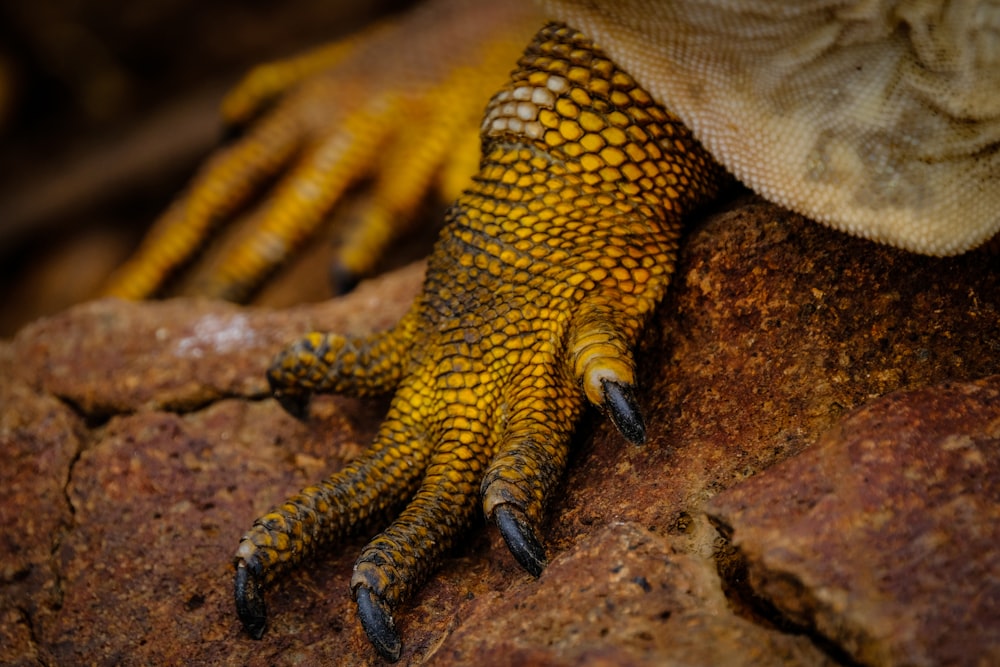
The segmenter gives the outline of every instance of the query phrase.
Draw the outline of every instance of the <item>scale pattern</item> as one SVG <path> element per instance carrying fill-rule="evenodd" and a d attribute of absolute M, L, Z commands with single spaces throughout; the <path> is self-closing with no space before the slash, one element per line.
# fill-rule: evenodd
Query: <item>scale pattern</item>
<path fill-rule="evenodd" d="M 260 518 L 243 538 L 236 554 L 237 609 L 251 634 L 261 635 L 266 619 L 262 588 L 276 576 L 315 549 L 403 508 L 390 525 L 361 551 L 351 583 L 363 625 L 380 653 L 391 660 L 399 657 L 400 643 L 392 622 L 392 609 L 423 582 L 441 556 L 469 524 L 479 500 L 487 517 L 496 522 L 517 560 L 536 575 L 546 563 L 536 531 L 546 497 L 562 473 L 573 428 L 588 402 L 606 411 L 627 439 L 640 443 L 645 435 L 633 392 L 635 376 L 631 350 L 647 316 L 661 298 L 672 274 L 682 214 L 714 194 L 724 175 L 686 129 L 580 32 L 556 23 L 539 32 L 506 86 L 493 98 L 482 125 L 483 161 L 471 188 L 451 207 L 443 234 L 430 259 L 423 294 L 394 330 L 359 339 L 315 332 L 290 347 L 273 364 L 269 378 L 278 398 L 298 411 L 312 393 L 333 391 L 362 395 L 396 391 L 389 412 L 373 445 L 358 459 L 322 483 L 310 487 Z"/>

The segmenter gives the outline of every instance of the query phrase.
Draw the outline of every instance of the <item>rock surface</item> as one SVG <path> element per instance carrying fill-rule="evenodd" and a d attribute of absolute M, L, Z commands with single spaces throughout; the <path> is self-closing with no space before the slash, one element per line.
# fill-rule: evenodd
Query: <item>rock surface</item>
<path fill-rule="evenodd" d="M 811 449 L 712 499 L 707 510 L 733 539 L 747 569 L 750 587 L 792 622 L 820 633 L 860 663 L 921 665 L 1000 664 L 1000 456 L 1000 375 L 986 380 L 896 393 L 865 406 L 827 432 Z"/>
<path fill-rule="evenodd" d="M 737 587 L 728 546 L 704 516 L 705 502 L 728 488 L 745 489 L 740 508 L 767 504 L 776 521 L 792 521 L 800 509 L 762 487 L 764 480 L 819 450 L 808 447 L 853 408 L 890 392 L 1000 374 L 1000 275 L 985 252 L 948 260 L 917 257 L 839 235 L 755 199 L 709 218 L 690 233 L 672 290 L 641 345 L 642 395 L 649 436 L 646 446 L 627 445 L 597 414 L 586 418 L 563 487 L 551 503 L 545 537 L 551 564 L 537 581 L 518 569 L 494 530 L 478 528 L 396 618 L 404 639 L 403 664 L 655 664 L 828 664 L 898 655 L 894 636 L 877 635 L 865 654 L 819 622 L 795 629 L 801 616 L 777 603 L 765 613 L 723 594 Z M 362 538 L 322 557 L 278 585 L 268 598 L 272 619 L 263 641 L 244 636 L 231 608 L 231 558 L 238 539 L 258 513 L 342 465 L 372 437 L 386 403 L 326 396 L 314 402 L 308 422 L 296 422 L 266 396 L 263 369 L 282 344 L 313 327 L 354 332 L 387 326 L 401 315 L 419 283 L 413 266 L 327 304 L 278 312 L 180 300 L 156 304 L 92 303 L 31 325 L 0 349 L 0 450 L 8 463 L 0 468 L 0 614 L 0 662 L 15 664 L 364 664 L 376 661 L 354 617 L 346 583 Z M 948 582 L 956 582 L 950 600 L 989 614 L 996 608 L 966 592 L 962 561 L 942 559 L 905 594 L 914 615 L 934 611 Z M 995 524 L 979 525 L 995 496 L 986 486 L 934 508 L 934 521 L 962 518 L 961 528 L 988 538 Z M 986 460 L 1000 415 L 1000 401 L 985 402 L 971 438 Z M 966 663 L 997 632 L 997 618 L 984 617 L 963 636 Z M 937 434 L 936 416 L 910 411 L 909 427 Z M 858 540 L 851 558 L 877 557 L 880 544 Z M 995 574 L 997 551 L 986 548 L 977 564 Z M 735 518 L 734 539 L 745 557 L 750 549 Z M 954 395 L 954 385 L 924 390 L 929 397 Z M 867 577 L 864 560 L 851 560 L 854 579 Z M 823 544 L 796 545 L 806 555 Z M 763 573 L 751 581 L 769 592 Z"/>

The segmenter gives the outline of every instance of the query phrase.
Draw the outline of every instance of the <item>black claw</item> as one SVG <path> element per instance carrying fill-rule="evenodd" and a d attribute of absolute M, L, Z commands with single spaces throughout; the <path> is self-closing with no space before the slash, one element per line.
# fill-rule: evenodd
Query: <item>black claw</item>
<path fill-rule="evenodd" d="M 615 426 L 626 439 L 635 444 L 644 444 L 646 436 L 644 422 L 634 394 L 634 390 L 631 384 L 623 384 L 610 380 L 601 380 L 604 395 L 605 406 Z"/>
<path fill-rule="evenodd" d="M 263 591 L 262 581 L 258 574 L 253 573 L 243 560 L 237 563 L 234 587 L 235 604 L 238 616 L 248 634 L 255 639 L 259 639 L 263 636 L 266 626 L 267 614 Z"/>
<path fill-rule="evenodd" d="M 308 417 L 308 410 L 311 396 L 307 393 L 295 392 L 289 392 L 281 381 L 277 379 L 277 376 L 269 372 L 267 378 L 272 394 L 285 411 L 300 421 L 306 421 Z"/>
<path fill-rule="evenodd" d="M 373 594 L 367 586 L 360 585 L 355 590 L 355 598 L 358 608 L 358 616 L 369 639 L 380 655 L 387 661 L 395 662 L 399 659 L 401 652 L 401 641 L 388 606 L 379 596 Z"/>
<path fill-rule="evenodd" d="M 355 273 L 336 260 L 331 263 L 329 270 L 329 281 L 332 292 L 335 296 L 343 295 L 352 291 L 360 283 L 360 277 Z"/>
<path fill-rule="evenodd" d="M 308 395 L 294 394 L 290 394 L 280 391 L 274 391 L 274 397 L 286 412 L 295 418 L 300 421 L 307 421 L 309 412 L 310 397 Z"/>
<path fill-rule="evenodd" d="M 226 123 L 222 128 L 218 140 L 218 145 L 224 147 L 230 145 L 245 136 L 247 127 L 246 123 Z"/>
<path fill-rule="evenodd" d="M 521 566 L 532 575 L 536 577 L 540 576 L 547 562 L 544 550 L 527 518 L 519 509 L 507 504 L 496 506 L 493 513 L 493 519 L 499 530 L 509 550 Z"/>

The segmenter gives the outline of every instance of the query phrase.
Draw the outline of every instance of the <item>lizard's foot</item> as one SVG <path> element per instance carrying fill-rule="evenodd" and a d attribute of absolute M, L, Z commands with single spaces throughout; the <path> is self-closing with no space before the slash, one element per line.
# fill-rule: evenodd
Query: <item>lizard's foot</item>
<path fill-rule="evenodd" d="M 562 25 L 545 27 L 526 52 L 510 83 L 493 98 L 483 123 L 484 160 L 473 184 L 450 211 L 444 232 L 429 262 L 423 294 L 399 324 L 389 332 L 356 339 L 314 332 L 281 354 L 268 372 L 271 385 L 283 402 L 299 407 L 315 392 L 340 392 L 363 396 L 395 390 L 386 418 L 371 448 L 329 479 L 305 490 L 259 519 L 243 539 L 236 554 L 237 608 L 251 635 L 263 625 L 262 587 L 319 545 L 398 513 L 394 520 L 361 551 L 350 585 L 366 632 L 383 657 L 397 659 L 401 647 L 392 616 L 395 606 L 419 585 L 472 519 L 477 503 L 498 527 L 516 559 L 532 574 L 540 574 L 547 559 L 537 531 L 547 496 L 563 471 L 575 422 L 589 403 L 606 412 L 628 440 L 641 443 L 646 433 L 634 393 L 635 373 L 631 349 L 646 318 L 663 294 L 672 271 L 681 212 L 714 191 L 720 173 L 688 132 L 582 35 Z"/>
<path fill-rule="evenodd" d="M 238 301 L 247 300 L 279 265 L 314 238 L 353 185 L 367 183 L 362 205 L 347 216 L 354 221 L 336 252 L 331 272 L 340 288 L 346 288 L 373 270 L 389 244 L 405 231 L 431 192 L 450 202 L 466 186 L 479 158 L 477 130 L 482 109 L 539 23 L 527 2 L 489 3 L 439 0 L 425 3 L 405 17 L 292 59 L 255 68 L 223 103 L 223 116 L 229 127 L 241 127 L 240 135 L 208 160 L 185 193 L 159 219 L 133 257 L 112 276 L 103 291 L 108 295 L 141 300 L 163 292 L 165 284 L 204 250 L 214 229 L 242 217 L 240 230 L 203 266 L 195 267 L 185 291 Z"/>

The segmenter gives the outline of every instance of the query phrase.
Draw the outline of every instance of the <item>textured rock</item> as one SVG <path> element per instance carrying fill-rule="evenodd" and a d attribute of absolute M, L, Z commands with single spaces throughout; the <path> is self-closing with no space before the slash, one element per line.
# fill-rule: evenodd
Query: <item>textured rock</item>
<path fill-rule="evenodd" d="M 437 654 L 451 664 L 473 664 L 477 659 L 491 665 L 663 665 L 666 658 L 690 665 L 813 665 L 834 664 L 801 636 L 795 637 L 773 632 L 731 614 L 712 561 L 698 554 L 684 553 L 684 546 L 631 522 L 615 522 L 596 528 L 553 562 L 538 581 L 521 586 L 517 595 L 498 594 L 480 599 L 470 610 L 463 623 Z"/>
<path fill-rule="evenodd" d="M 746 562 L 750 588 L 795 623 L 820 633 L 864 665 L 983 665 L 1000 663 L 1000 466 L 1000 375 L 977 383 L 947 385 L 893 394 L 863 407 L 829 431 L 810 450 L 712 499 L 708 510 L 723 527 Z"/>
<path fill-rule="evenodd" d="M 72 509 L 64 491 L 74 459 L 78 456 L 85 433 L 83 420 L 56 399 L 33 390 L 22 382 L 13 381 L 14 358 L 10 346 L 0 349 L 0 400 L 0 516 L 0 664 L 34 664 L 51 659 L 47 648 L 36 641 L 31 629 L 47 621 L 61 603 L 59 566 L 51 557 L 54 548 L 73 523 Z"/>
<path fill-rule="evenodd" d="M 373 281 L 341 301 L 280 311 L 251 310 L 220 302 L 177 299 L 138 307 L 109 300 L 93 302 L 27 326 L 16 337 L 20 376 L 67 400 L 88 415 L 102 415 L 156 408 L 188 410 L 227 396 L 263 396 L 268 392 L 264 373 L 273 356 L 284 345 L 306 332 L 317 329 L 360 333 L 387 328 L 401 316 L 419 288 L 423 266 L 413 264 L 388 281 Z"/>
<path fill-rule="evenodd" d="M 640 360 L 649 443 L 629 446 L 596 414 L 585 419 L 563 488 L 553 500 L 545 528 L 550 567 L 537 582 L 518 569 L 494 530 L 476 530 L 397 618 L 405 641 L 403 663 L 466 664 L 474 656 L 525 665 L 540 660 L 555 664 L 820 664 L 833 659 L 801 633 L 786 632 L 734 602 L 726 603 L 714 559 L 726 549 L 701 512 L 707 498 L 803 451 L 848 410 L 887 392 L 1000 373 L 1000 278 L 985 253 L 945 260 L 916 257 L 831 232 L 754 199 L 704 222 L 689 237 L 673 288 L 642 345 Z M 417 286 L 418 266 L 331 303 L 278 312 L 183 300 L 157 304 L 93 303 L 33 324 L 0 348 L 2 453 L 19 465 L 0 468 L 5 568 L 0 588 L 2 659 L 29 663 L 364 664 L 375 659 L 354 617 L 346 582 L 362 539 L 343 545 L 277 585 L 268 600 L 273 619 L 263 641 L 244 637 L 232 611 L 230 559 L 240 536 L 257 513 L 338 467 L 370 439 L 386 403 L 327 397 L 314 402 L 309 422 L 294 422 L 266 397 L 262 371 L 281 343 L 314 326 L 350 332 L 382 327 L 399 317 Z"/>

